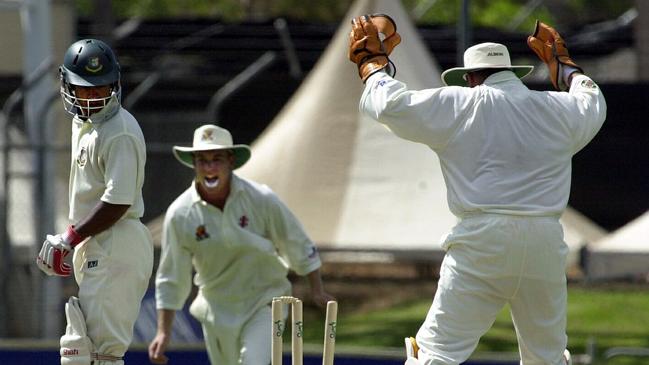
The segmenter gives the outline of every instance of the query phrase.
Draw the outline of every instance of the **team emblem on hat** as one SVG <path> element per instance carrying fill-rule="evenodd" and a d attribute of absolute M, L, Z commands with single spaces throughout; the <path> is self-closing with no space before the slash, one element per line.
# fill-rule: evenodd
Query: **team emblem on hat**
<path fill-rule="evenodd" d="M 208 130 L 204 130 L 201 138 L 203 142 L 204 141 L 208 141 L 212 140 L 213 130 L 206 129 Z"/>
<path fill-rule="evenodd" d="M 87 71 L 91 72 L 96 73 L 102 70 L 103 66 L 104 65 L 101 65 L 99 61 L 99 57 L 93 57 L 89 59 L 88 63 L 85 68 Z"/>

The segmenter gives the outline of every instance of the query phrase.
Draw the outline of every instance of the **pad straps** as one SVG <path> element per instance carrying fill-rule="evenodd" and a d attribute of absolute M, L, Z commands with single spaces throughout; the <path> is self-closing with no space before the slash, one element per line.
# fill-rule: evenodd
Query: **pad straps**
<path fill-rule="evenodd" d="M 93 352 L 91 355 L 91 360 L 104 361 L 119 361 L 123 360 L 123 357 L 119 357 L 110 355 L 95 353 Z"/>

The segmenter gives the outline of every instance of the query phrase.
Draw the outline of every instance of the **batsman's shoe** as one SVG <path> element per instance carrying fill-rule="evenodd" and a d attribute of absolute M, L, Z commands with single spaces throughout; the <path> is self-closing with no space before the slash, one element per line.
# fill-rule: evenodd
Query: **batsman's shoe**
<path fill-rule="evenodd" d="M 572 365 L 572 361 L 570 351 L 566 349 L 564 352 L 564 359 L 566 363 L 566 365 Z"/>
<path fill-rule="evenodd" d="M 414 337 L 407 337 L 403 340 L 405 341 L 406 357 L 409 358 L 418 358 L 418 354 L 419 348 Z"/>

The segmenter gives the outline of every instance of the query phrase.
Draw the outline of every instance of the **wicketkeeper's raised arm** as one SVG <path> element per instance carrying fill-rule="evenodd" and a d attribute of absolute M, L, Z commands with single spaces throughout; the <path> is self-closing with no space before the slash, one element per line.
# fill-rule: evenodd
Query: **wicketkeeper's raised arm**
<path fill-rule="evenodd" d="M 352 19 L 352 29 L 350 33 L 350 42 L 348 56 L 350 60 L 358 66 L 359 75 L 364 83 L 369 76 L 383 69 L 391 70 L 391 72 L 394 76 L 395 69 L 389 57 L 393 49 L 400 43 L 401 39 L 400 35 L 396 31 L 396 24 L 393 19 L 386 15 L 382 14 L 377 14 L 373 15 L 364 15 Z M 384 36 L 381 41 L 381 34 Z"/>
<path fill-rule="evenodd" d="M 528 37 L 527 41 L 528 45 L 548 67 L 550 79 L 555 89 L 562 91 L 567 90 L 570 86 L 571 75 L 576 72 L 583 73 L 582 68 L 575 63 L 570 57 L 565 42 L 558 32 L 553 28 L 537 20 L 534 33 Z"/>

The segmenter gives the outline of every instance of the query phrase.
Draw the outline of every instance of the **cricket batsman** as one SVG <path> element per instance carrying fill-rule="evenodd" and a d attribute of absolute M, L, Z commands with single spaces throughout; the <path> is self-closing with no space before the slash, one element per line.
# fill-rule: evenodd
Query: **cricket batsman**
<path fill-rule="evenodd" d="M 534 69 L 529 65 L 512 65 L 507 47 L 493 42 L 476 44 L 464 52 L 464 67 L 452 68 L 441 74 L 444 87 L 413 91 L 392 76 L 394 68 L 388 57 L 400 40 L 394 22 L 387 17 L 366 15 L 353 19 L 350 37 L 349 58 L 358 68 L 359 76 L 365 84 L 359 107 L 362 113 L 385 125 L 399 137 L 424 144 L 437 154 L 446 184 L 449 208 L 460 220 L 441 244 L 446 253 L 441 266 L 437 290 L 427 316 L 414 339 L 406 342 L 408 353 L 407 365 L 455 365 L 466 361 L 475 349 L 481 336 L 487 332 L 504 306 L 509 306 L 517 336 L 522 365 L 567 365 L 571 359 L 567 351 L 566 318 L 567 293 L 565 263 L 568 252 L 559 218 L 566 207 L 570 193 L 572 156 L 588 144 L 600 129 L 606 117 L 606 102 L 600 89 L 570 57 L 565 42 L 556 30 L 538 21 L 535 31 L 528 39 L 528 45 L 548 67 L 552 84 L 557 91 L 530 91 L 520 80 Z"/>
<path fill-rule="evenodd" d="M 78 297 L 71 297 L 65 307 L 67 323 L 66 331 L 60 340 L 61 365 L 124 365 L 123 357 L 132 340 L 134 324 L 152 272 L 153 262 L 153 247 L 150 233 L 140 220 L 144 211 L 142 192 L 146 155 L 145 141 L 137 120 L 121 106 L 120 66 L 111 48 L 99 39 L 84 39 L 74 43 L 67 50 L 59 70 L 61 85 L 60 91 L 65 109 L 72 116 L 71 162 L 69 184 L 69 217 L 71 223 L 63 233 L 47 236 L 37 257 L 37 265 L 45 274 L 67 277 L 73 272 L 79 288 Z M 66 260 L 71 253 L 73 257 L 72 266 Z"/>

